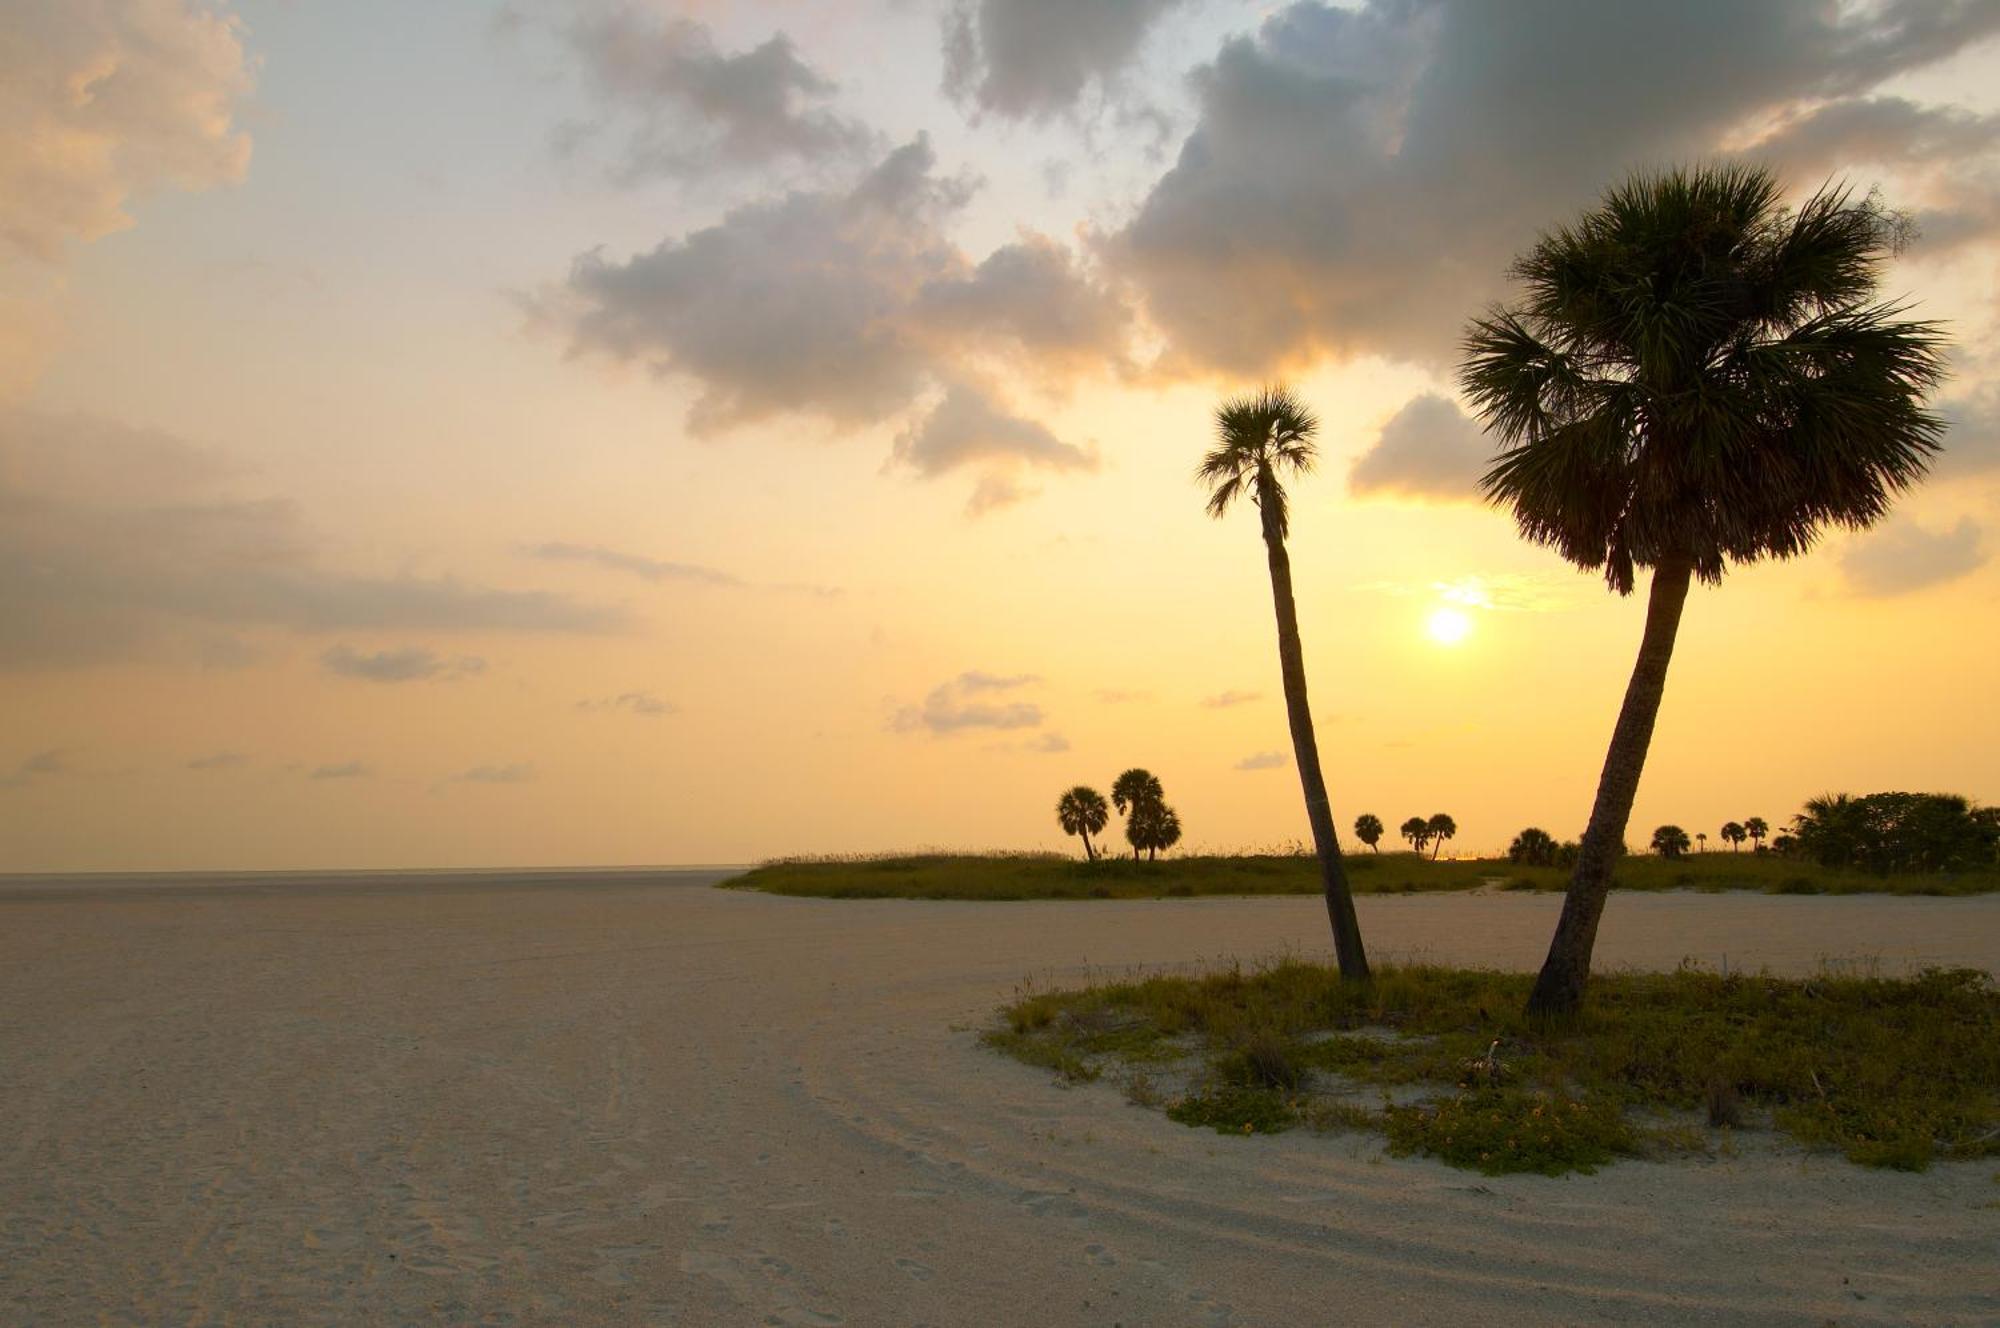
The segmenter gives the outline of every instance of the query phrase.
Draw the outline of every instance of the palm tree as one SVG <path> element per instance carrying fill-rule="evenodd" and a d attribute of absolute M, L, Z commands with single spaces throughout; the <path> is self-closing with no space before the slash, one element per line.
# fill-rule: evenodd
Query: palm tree
<path fill-rule="evenodd" d="M 1509 846 L 1508 855 L 1512 862 L 1524 865 L 1543 866 L 1552 865 L 1558 849 L 1557 843 L 1549 833 L 1537 827 L 1528 827 L 1518 834 Z"/>
<path fill-rule="evenodd" d="M 1372 851 L 1379 854 L 1379 842 L 1384 832 L 1384 826 L 1380 819 L 1372 813 L 1359 816 L 1354 823 L 1354 829 L 1357 839 L 1370 847 Z"/>
<path fill-rule="evenodd" d="M 1731 845 L 1732 852 L 1737 851 L 1741 843 L 1745 841 L 1747 834 L 1746 827 L 1740 823 L 1732 821 L 1724 824 L 1719 831 L 1720 837 Z"/>
<path fill-rule="evenodd" d="M 1258 508 L 1272 586 L 1280 664 L 1295 759 L 1314 843 L 1340 972 L 1347 981 L 1366 981 L 1368 966 L 1350 889 L 1345 875 L 1313 727 L 1286 544 L 1289 528 L 1287 497 L 1280 475 L 1308 473 L 1314 462 L 1317 421 L 1287 388 L 1277 386 L 1226 401 L 1216 411 L 1217 440 L 1196 472 L 1209 489 L 1208 513 L 1220 519 L 1240 497 L 1248 497 Z"/>
<path fill-rule="evenodd" d="M 1090 787 L 1078 785 L 1061 794 L 1056 808 L 1059 823 L 1064 832 L 1081 836 L 1088 861 L 1095 861 L 1095 855 L 1089 835 L 1102 832 L 1108 823 L 1109 810 L 1104 796 Z"/>
<path fill-rule="evenodd" d="M 1138 824 L 1149 861 L 1155 860 L 1159 852 L 1168 850 L 1178 843 L 1183 833 L 1177 811 L 1162 802 L 1152 804 L 1142 813 L 1135 815 L 1131 824 Z"/>
<path fill-rule="evenodd" d="M 1416 852 L 1421 853 L 1429 841 L 1430 833 L 1429 823 L 1425 818 L 1413 816 L 1407 819 L 1399 828 L 1400 835 L 1411 843 Z"/>
<path fill-rule="evenodd" d="M 1708 840 L 1708 834 L 1699 832 L 1694 836 L 1697 843 L 1697 851 L 1701 853 L 1705 853 Z"/>
<path fill-rule="evenodd" d="M 1512 269 L 1525 288 L 1523 301 L 1475 320 L 1468 330 L 1460 378 L 1475 411 L 1504 448 L 1481 484 L 1490 501 L 1511 507 L 1521 533 L 1630 594 L 1640 567 L 1653 569 L 1645 629 L 1556 933 L 1528 1004 L 1533 1013 L 1571 1012 L 1580 1005 L 1615 855 L 1632 810 L 1690 581 L 1719 582 L 1728 564 L 1803 554 L 1828 527 L 1867 528 L 1924 473 L 1944 428 L 1923 399 L 1943 379 L 1943 344 L 1936 324 L 1903 320 L 1904 306 L 1876 301 L 1878 269 L 1905 231 L 1875 203 L 1832 185 L 1789 211 L 1770 172 L 1742 166 L 1711 166 L 1629 178 L 1585 216 L 1545 236 Z"/>
<path fill-rule="evenodd" d="M 1756 851 L 1762 851 L 1764 838 L 1769 834 L 1769 825 L 1763 818 L 1754 816 L 1743 821 L 1742 828 Z"/>
<path fill-rule="evenodd" d="M 1686 853 L 1690 845 L 1689 835 L 1680 826 L 1668 824 L 1656 828 L 1651 840 L 1651 847 L 1663 857 L 1671 859 L 1679 858 Z"/>
<path fill-rule="evenodd" d="M 1452 818 L 1446 813 L 1437 813 L 1429 818 L 1426 825 L 1429 837 L 1433 845 L 1433 861 L 1437 857 L 1443 842 L 1455 836 L 1457 826 Z"/>
<path fill-rule="evenodd" d="M 1145 769 L 1136 767 L 1128 769 L 1119 775 L 1112 785 L 1112 801 L 1119 813 L 1127 817 L 1127 839 L 1133 844 L 1135 862 L 1139 857 L 1141 844 L 1132 838 L 1132 821 L 1147 808 L 1164 803 L 1163 788 L 1158 778 Z"/>

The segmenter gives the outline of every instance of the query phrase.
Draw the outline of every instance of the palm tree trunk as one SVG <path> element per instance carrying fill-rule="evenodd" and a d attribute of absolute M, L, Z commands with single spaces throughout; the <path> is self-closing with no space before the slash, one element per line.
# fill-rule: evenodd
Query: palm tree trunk
<path fill-rule="evenodd" d="M 1094 854 L 1091 844 L 1088 831 L 1086 830 L 1079 833 L 1086 851 L 1086 856 L 1087 862 L 1094 862 Z"/>
<path fill-rule="evenodd" d="M 1310 709 L 1287 550 L 1266 505 L 1264 531 L 1275 608 L 1282 679 L 1294 752 L 1321 875 L 1340 973 L 1345 981 L 1367 981 L 1369 972 L 1353 900 L 1341 861 L 1329 797 L 1322 773 Z"/>
<path fill-rule="evenodd" d="M 1570 1014 L 1579 1008 L 1588 975 L 1595 938 L 1652 736 L 1693 568 L 1688 559 L 1663 560 L 1654 571 L 1642 641 L 1608 751 L 1589 823 L 1584 834 L 1555 935 L 1528 1003 L 1530 1014 Z"/>

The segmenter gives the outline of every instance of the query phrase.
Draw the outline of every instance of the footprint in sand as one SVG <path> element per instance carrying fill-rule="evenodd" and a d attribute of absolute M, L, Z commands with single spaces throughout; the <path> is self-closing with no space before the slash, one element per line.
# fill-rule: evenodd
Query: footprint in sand
<path fill-rule="evenodd" d="M 919 1282 L 927 1282 L 935 1276 L 933 1267 L 916 1260 L 905 1257 L 900 1257 L 894 1260 L 895 1266 L 913 1279 Z"/>
<path fill-rule="evenodd" d="M 1119 1262 L 1116 1257 L 1108 1252 L 1102 1244 L 1093 1243 L 1085 1246 L 1084 1251 L 1090 1262 L 1103 1267 L 1116 1266 Z"/>

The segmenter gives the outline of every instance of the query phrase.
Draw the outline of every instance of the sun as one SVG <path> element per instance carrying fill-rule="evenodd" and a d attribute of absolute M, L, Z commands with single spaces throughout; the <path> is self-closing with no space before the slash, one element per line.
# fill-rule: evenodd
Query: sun
<path fill-rule="evenodd" d="M 1452 607 L 1446 606 L 1435 609 L 1426 621 L 1426 632 L 1435 643 L 1445 646 L 1457 646 L 1467 639 L 1473 627 L 1472 618 L 1465 611 Z"/>

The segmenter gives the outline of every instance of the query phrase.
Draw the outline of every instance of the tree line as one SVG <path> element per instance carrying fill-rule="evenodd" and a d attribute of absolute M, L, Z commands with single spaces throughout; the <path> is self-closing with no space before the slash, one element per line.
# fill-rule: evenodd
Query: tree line
<path fill-rule="evenodd" d="M 1731 566 L 1803 555 L 1827 529 L 1867 529 L 1926 473 L 1945 432 L 1926 400 L 1946 374 L 1943 331 L 1878 294 L 1881 266 L 1909 234 L 1905 220 L 1832 182 L 1792 208 L 1771 171 L 1749 165 L 1707 165 L 1631 175 L 1580 217 L 1548 231 L 1510 267 L 1519 297 L 1471 319 L 1462 340 L 1459 385 L 1498 453 L 1477 486 L 1487 500 L 1511 512 L 1521 536 L 1604 578 L 1610 592 L 1629 597 L 1650 572 L 1644 628 L 1552 941 L 1527 1003 L 1531 1014 L 1566 1014 L 1580 1007 L 1615 860 L 1621 853 L 1691 585 L 1717 586 Z M 1341 975 L 1362 983 L 1370 972 L 1341 856 L 1312 720 L 1287 547 L 1291 513 L 1284 481 L 1313 469 L 1318 420 L 1289 389 L 1275 385 L 1218 406 L 1215 443 L 1196 469 L 1212 516 L 1223 517 L 1241 500 L 1255 506 L 1271 584 L 1280 670 L 1294 755 Z M 1827 825 L 1897 819 L 1887 808 L 1841 810 Z M 1828 852 L 1862 853 L 1846 828 L 1827 837 Z"/>

